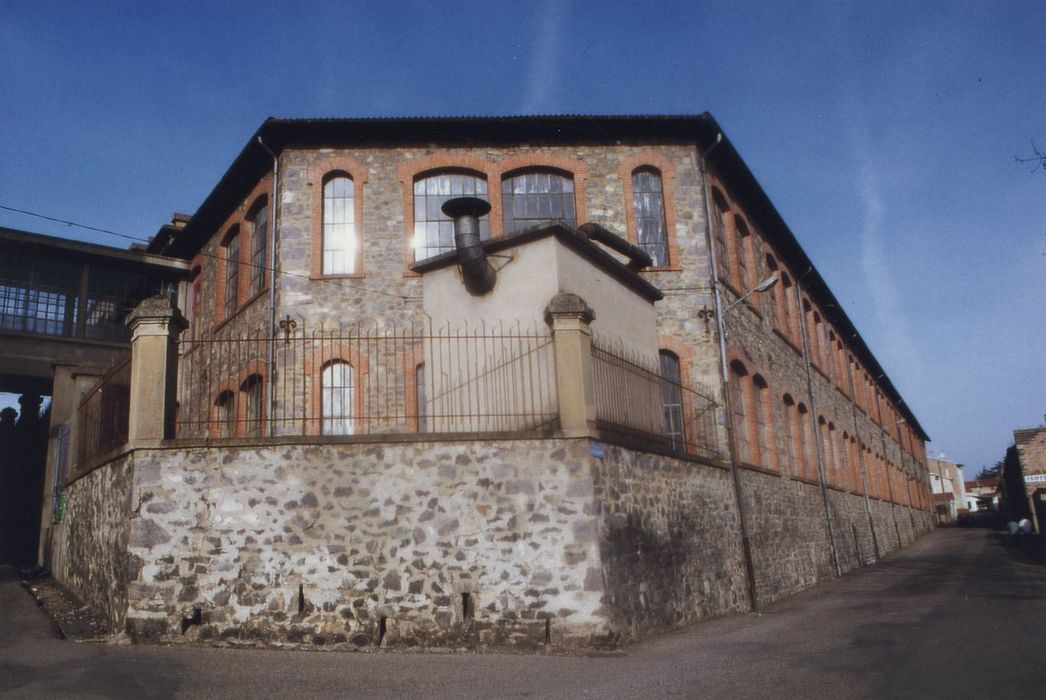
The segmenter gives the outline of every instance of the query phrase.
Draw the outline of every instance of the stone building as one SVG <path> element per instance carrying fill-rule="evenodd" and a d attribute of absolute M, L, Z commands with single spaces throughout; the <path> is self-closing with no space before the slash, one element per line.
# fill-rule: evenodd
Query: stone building
<path fill-rule="evenodd" d="M 128 321 L 135 332 L 131 400 L 150 407 L 132 415 L 127 446 L 83 458 L 66 484 L 67 520 L 59 574 L 108 613 L 114 627 L 140 638 L 205 638 L 264 643 L 545 646 L 618 644 L 713 616 L 753 609 L 900 549 L 934 525 L 923 430 L 717 123 L 705 116 L 267 120 L 185 226 L 161 228 L 149 251 L 188 261 L 193 273 L 176 311 L 144 304 Z M 462 196 L 487 200 L 490 211 L 475 216 L 479 245 L 457 244 L 445 201 Z M 484 289 L 467 269 L 475 254 L 497 279 Z"/>

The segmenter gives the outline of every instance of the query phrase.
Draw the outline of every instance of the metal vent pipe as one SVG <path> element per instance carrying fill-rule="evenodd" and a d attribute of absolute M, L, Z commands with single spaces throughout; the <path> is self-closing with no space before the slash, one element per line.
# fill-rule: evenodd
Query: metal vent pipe
<path fill-rule="evenodd" d="M 441 207 L 443 213 L 454 220 L 455 243 L 464 284 L 469 293 L 478 296 L 488 293 L 493 289 L 497 279 L 497 273 L 488 260 L 480 236 L 479 219 L 490 211 L 491 206 L 487 201 L 473 197 L 461 197 L 448 200 Z"/>

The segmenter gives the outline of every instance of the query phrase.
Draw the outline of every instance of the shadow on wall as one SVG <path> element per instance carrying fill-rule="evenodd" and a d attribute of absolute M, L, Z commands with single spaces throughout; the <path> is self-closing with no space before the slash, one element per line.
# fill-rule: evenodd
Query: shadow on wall
<path fill-rule="evenodd" d="M 47 445 L 47 434 L 50 421 L 50 407 L 40 414 L 42 399 L 39 395 L 25 394 L 19 400 L 22 409 L 19 413 L 9 406 L 0 411 L 0 563 L 19 565 L 33 565 L 36 561 Z"/>

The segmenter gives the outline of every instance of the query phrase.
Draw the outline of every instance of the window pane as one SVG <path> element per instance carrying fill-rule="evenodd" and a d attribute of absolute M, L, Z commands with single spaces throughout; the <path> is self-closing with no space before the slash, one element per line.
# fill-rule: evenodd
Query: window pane
<path fill-rule="evenodd" d="M 351 365 L 343 361 L 334 361 L 324 368 L 321 377 L 321 393 L 322 433 L 330 435 L 354 435 L 354 417 L 353 413 L 354 395 L 354 374 Z"/>
<path fill-rule="evenodd" d="M 636 232 L 639 246 L 649 254 L 655 267 L 668 265 L 668 255 L 667 240 L 660 175 L 651 171 L 639 171 L 633 175 L 633 207 L 636 225 Z"/>
<path fill-rule="evenodd" d="M 506 178 L 502 184 L 506 233 L 511 233 L 561 218 L 567 226 L 575 226 L 575 212 L 572 180 L 568 177 L 554 172 L 529 172 Z"/>
<path fill-rule="evenodd" d="M 415 192 L 423 191 L 425 196 L 416 196 L 414 200 L 415 232 L 414 250 L 416 261 L 455 250 L 452 220 L 441 212 L 441 207 L 448 199 L 461 196 L 476 196 L 486 201 L 486 181 L 481 177 L 465 173 L 439 173 L 415 181 Z M 480 221 L 480 232 L 482 240 L 487 238 L 488 224 L 488 216 L 483 216 Z M 420 231 L 425 232 L 423 237 L 417 237 Z"/>
<path fill-rule="evenodd" d="M 354 202 L 353 181 L 347 177 L 340 176 L 329 179 L 324 186 L 323 229 L 323 274 L 354 274 L 358 242 L 355 229 L 354 215 L 355 211 Z"/>

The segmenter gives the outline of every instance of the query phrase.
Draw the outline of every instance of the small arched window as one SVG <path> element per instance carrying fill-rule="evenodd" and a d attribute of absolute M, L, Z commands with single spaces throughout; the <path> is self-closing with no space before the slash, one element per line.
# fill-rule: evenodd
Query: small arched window
<path fill-rule="evenodd" d="M 322 272 L 326 275 L 341 275 L 354 274 L 357 270 L 357 259 L 360 252 L 355 219 L 355 201 L 354 182 L 346 173 L 336 172 L 325 177 L 323 188 L 323 217 Z"/>
<path fill-rule="evenodd" d="M 349 363 L 342 360 L 335 360 L 324 366 L 321 375 L 321 413 L 322 417 L 321 430 L 324 435 L 351 435 L 355 433 L 355 380 L 353 367 Z"/>
<path fill-rule="evenodd" d="M 251 212 L 247 218 L 250 226 L 250 239 L 251 253 L 250 258 L 249 293 L 251 297 L 265 289 L 265 284 L 268 253 L 268 239 L 270 223 L 270 210 L 267 197 L 263 195 L 253 206 Z"/>
<path fill-rule="evenodd" d="M 414 224 L 413 246 L 416 261 L 455 250 L 453 220 L 442 212 L 441 207 L 449 199 L 457 197 L 475 197 L 488 201 L 487 181 L 484 177 L 465 171 L 443 171 L 415 179 L 413 188 Z M 485 214 L 480 220 L 480 237 L 485 241 L 489 236 L 489 217 Z"/>
<path fill-rule="evenodd" d="M 240 248 L 240 230 L 238 225 L 232 227 L 227 234 L 222 245 L 225 274 L 223 294 L 223 301 L 224 317 L 229 317 L 237 310 L 239 298 Z"/>
<path fill-rule="evenodd" d="M 234 392 L 230 390 L 224 390 L 218 396 L 215 402 L 215 427 L 212 433 L 217 437 L 226 438 L 235 436 L 236 412 L 236 398 Z"/>
<path fill-rule="evenodd" d="M 243 435 L 250 437 L 257 437 L 262 435 L 263 410 L 263 381 L 260 374 L 252 374 L 243 383 L 240 389 L 243 396 L 243 407 L 244 411 L 243 422 Z"/>
<path fill-rule="evenodd" d="M 662 381 L 663 417 L 663 430 L 671 442 L 673 448 L 681 448 L 684 444 L 684 434 L 680 360 L 677 355 L 667 350 L 659 350 L 659 362 Z"/>
<path fill-rule="evenodd" d="M 561 220 L 572 229 L 576 224 L 574 184 L 571 174 L 565 172 L 548 169 L 524 170 L 510 174 L 502 180 L 502 195 L 504 230 L 508 234 L 554 220 Z"/>
<path fill-rule="evenodd" d="M 795 441 L 798 434 L 798 420 L 795 402 L 790 394 L 784 394 L 782 398 L 784 420 L 781 425 L 783 447 L 781 454 L 780 463 L 783 469 L 787 469 L 793 476 L 798 470 L 797 451 Z"/>
<path fill-rule="evenodd" d="M 645 167 L 632 172 L 632 187 L 633 207 L 638 245 L 650 255 L 654 267 L 668 267 L 668 244 L 662 179 L 660 172 L 653 168 Z"/>
<path fill-rule="evenodd" d="M 797 433 L 798 439 L 797 443 L 799 450 L 801 467 L 799 471 L 800 475 L 808 479 L 817 479 L 816 445 L 812 417 L 804 403 L 797 403 L 798 428 Z"/>

